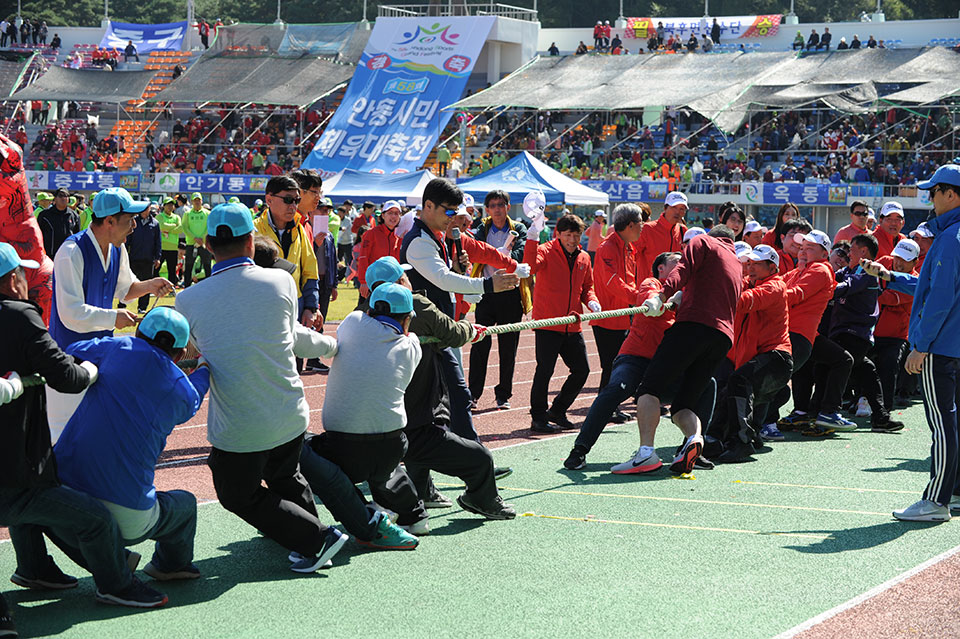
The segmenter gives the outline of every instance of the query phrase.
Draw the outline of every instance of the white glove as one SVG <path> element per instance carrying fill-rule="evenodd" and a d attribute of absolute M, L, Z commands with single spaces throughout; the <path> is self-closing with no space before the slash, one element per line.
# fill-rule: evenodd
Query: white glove
<path fill-rule="evenodd" d="M 518 263 L 515 272 L 519 278 L 524 279 L 529 277 L 531 272 L 529 264 L 525 263 Z"/>
<path fill-rule="evenodd" d="M 601 311 L 601 305 L 596 301 L 590 300 L 592 301 L 588 301 L 587 306 L 590 311 L 596 313 Z"/>
<path fill-rule="evenodd" d="M 88 386 L 93 385 L 97 381 L 98 377 L 98 369 L 96 365 L 88 361 L 84 361 L 79 364 L 79 366 L 87 371 L 90 377 L 90 382 L 89 380 Z"/>
<path fill-rule="evenodd" d="M 462 296 L 464 301 L 470 304 L 475 304 L 480 302 L 483 296 L 482 294 L 466 294 Z"/>
<path fill-rule="evenodd" d="M 658 317 L 662 315 L 664 311 L 663 307 L 663 303 L 658 295 L 648 299 L 640 305 L 640 313 L 648 317 Z"/>
<path fill-rule="evenodd" d="M 675 294 L 668 299 L 667 304 L 671 304 L 675 310 L 677 308 L 680 306 L 682 299 L 682 290 L 678 290 Z"/>
<path fill-rule="evenodd" d="M 6 404 L 16 399 L 22 395 L 24 388 L 20 376 L 14 371 L 12 371 L 4 377 L 0 378 L 0 404 Z"/>
<path fill-rule="evenodd" d="M 543 227 L 542 221 L 538 228 L 535 221 L 527 230 L 526 239 L 528 240 L 539 241 L 539 237 Z"/>

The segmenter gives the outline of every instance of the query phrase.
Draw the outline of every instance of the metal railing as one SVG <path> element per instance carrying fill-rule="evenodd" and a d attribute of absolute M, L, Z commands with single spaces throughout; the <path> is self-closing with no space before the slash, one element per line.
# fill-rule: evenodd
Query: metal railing
<path fill-rule="evenodd" d="M 449 16 L 478 16 L 482 15 L 495 16 L 535 22 L 538 18 L 538 10 L 497 3 L 471 3 L 448 1 L 432 4 L 426 4 L 380 5 L 378 9 L 378 17 L 397 17 L 430 16 L 442 17 Z"/>

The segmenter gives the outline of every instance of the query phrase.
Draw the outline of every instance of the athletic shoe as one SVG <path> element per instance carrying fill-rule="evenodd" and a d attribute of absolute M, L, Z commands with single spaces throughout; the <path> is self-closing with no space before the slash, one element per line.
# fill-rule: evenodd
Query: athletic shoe
<path fill-rule="evenodd" d="M 501 400 L 503 401 L 498 400 L 497 403 L 497 409 L 500 410 L 509 410 L 511 407 L 511 403 L 507 400 Z"/>
<path fill-rule="evenodd" d="M 839 412 L 828 414 L 820 413 L 817 417 L 815 423 L 820 426 L 831 429 L 836 432 L 849 432 L 857 430 L 857 423 L 844 418 Z"/>
<path fill-rule="evenodd" d="M 670 467 L 671 472 L 678 474 L 686 474 L 692 471 L 703 447 L 703 438 L 699 435 L 692 435 L 687 440 L 682 451 L 675 458 Z"/>
<path fill-rule="evenodd" d="M 501 480 L 512 474 L 513 470 L 512 467 L 494 467 L 494 476 L 497 481 Z"/>
<path fill-rule="evenodd" d="M 322 373 L 329 372 L 330 367 L 317 358 L 313 358 L 307 360 L 305 364 L 305 370 L 312 372 L 318 372 Z"/>
<path fill-rule="evenodd" d="M 765 441 L 784 441 L 785 437 L 777 427 L 777 423 L 771 423 L 762 427 L 760 431 L 760 437 Z"/>
<path fill-rule="evenodd" d="M 808 437 L 823 437 L 831 435 L 835 432 L 832 428 L 828 428 L 817 424 L 813 424 L 801 431 L 801 435 Z"/>
<path fill-rule="evenodd" d="M 812 423 L 814 420 L 812 415 L 805 413 L 800 413 L 794 411 L 785 417 L 778 420 L 777 425 L 781 431 L 794 431 L 801 430 L 806 426 Z"/>
<path fill-rule="evenodd" d="M 371 502 L 369 506 L 389 519 L 392 523 L 396 523 L 399 517 L 398 513 L 381 506 L 375 502 Z"/>
<path fill-rule="evenodd" d="M 345 534 L 334 528 L 330 527 L 325 534 L 323 544 L 320 550 L 319 554 L 309 557 L 305 557 L 291 565 L 290 569 L 295 572 L 302 573 L 310 573 L 314 572 L 329 561 L 338 553 L 349 539 L 349 535 Z"/>
<path fill-rule="evenodd" d="M 585 458 L 587 450 L 580 446 L 574 446 L 563 464 L 567 470 L 582 470 L 586 465 Z"/>
<path fill-rule="evenodd" d="M 622 411 L 618 410 L 613 413 L 613 414 L 607 423 L 622 424 L 630 421 L 630 416 Z"/>
<path fill-rule="evenodd" d="M 715 463 L 705 457 L 701 454 L 697 459 L 694 465 L 694 469 L 707 470 L 711 470 L 715 468 Z"/>
<path fill-rule="evenodd" d="M 158 608 L 168 603 L 168 596 L 144 584 L 134 576 L 131 582 L 125 589 L 112 593 L 103 593 L 98 589 L 95 596 L 96 600 L 101 603 L 138 608 Z"/>
<path fill-rule="evenodd" d="M 379 521 L 377 530 L 373 539 L 369 541 L 357 539 L 358 544 L 365 547 L 382 550 L 412 550 L 416 548 L 419 543 L 418 538 L 392 523 L 388 517 L 382 516 Z"/>
<path fill-rule="evenodd" d="M 645 455 L 641 453 L 643 447 L 640 447 L 631 458 L 624 462 L 611 467 L 611 473 L 616 474 L 640 474 L 653 472 L 661 468 L 663 464 L 654 450 Z"/>
<path fill-rule="evenodd" d="M 880 423 L 874 423 L 871 428 L 872 432 L 885 433 L 896 432 L 901 430 L 905 427 L 902 422 L 894 420 L 888 418 L 887 421 Z"/>
<path fill-rule="evenodd" d="M 952 514 L 954 512 L 960 513 L 960 496 L 956 495 L 953 495 L 949 504 L 949 508 Z"/>
<path fill-rule="evenodd" d="M 544 420 L 533 419 L 530 428 L 533 432 L 549 434 L 555 434 L 561 432 L 561 428 L 553 425 Z"/>
<path fill-rule="evenodd" d="M 872 415 L 872 411 L 870 407 L 869 403 L 865 397 L 860 397 L 857 404 L 855 415 L 857 417 L 863 418 L 864 417 L 868 417 Z"/>
<path fill-rule="evenodd" d="M 15 639 L 19 636 L 17 632 L 16 627 L 11 614 L 9 612 L 0 613 L 0 638 L 7 639 Z"/>
<path fill-rule="evenodd" d="M 179 570 L 168 572 L 159 571 L 151 562 L 146 565 L 143 569 L 144 573 L 158 581 L 184 580 L 189 579 L 198 579 L 201 575 L 200 570 L 192 563 Z"/>
<path fill-rule="evenodd" d="M 15 572 L 11 577 L 10 581 L 15 584 L 22 587 L 38 590 L 63 590 L 77 587 L 78 581 L 75 577 L 64 574 L 51 559 L 48 563 L 48 569 L 46 574 L 36 578 L 27 578 Z"/>
<path fill-rule="evenodd" d="M 458 504 L 466 511 L 483 516 L 487 519 L 494 520 L 507 520 L 516 518 L 516 512 L 512 506 L 505 503 L 499 495 L 495 498 L 494 502 L 488 506 L 481 506 L 472 502 L 465 492 L 457 498 Z"/>
<path fill-rule="evenodd" d="M 429 518 L 423 518 L 412 524 L 398 526 L 403 530 L 413 535 L 422 536 L 429 534 L 430 530 Z"/>
<path fill-rule="evenodd" d="M 288 555 L 288 560 L 293 564 L 303 561 L 307 557 L 295 551 L 291 551 Z M 333 564 L 332 560 L 329 560 L 321 566 L 322 569 L 331 568 Z"/>
<path fill-rule="evenodd" d="M 450 499 L 438 492 L 434 492 L 431 496 L 423 500 L 424 507 L 430 509 L 435 509 L 448 508 L 453 506 L 453 503 Z"/>
<path fill-rule="evenodd" d="M 547 421 L 557 425 L 562 430 L 569 430 L 578 429 L 579 427 L 571 422 L 569 420 L 564 414 L 559 416 L 548 411 L 546 415 Z"/>
<path fill-rule="evenodd" d="M 478 405 L 477 400 L 471 400 L 471 401 L 468 408 L 472 413 L 478 411 Z"/>
<path fill-rule="evenodd" d="M 904 521 L 939 522 L 949 521 L 951 518 L 951 513 L 950 508 L 937 504 L 933 501 L 921 499 L 905 509 L 894 511 L 893 515 L 896 519 Z"/>

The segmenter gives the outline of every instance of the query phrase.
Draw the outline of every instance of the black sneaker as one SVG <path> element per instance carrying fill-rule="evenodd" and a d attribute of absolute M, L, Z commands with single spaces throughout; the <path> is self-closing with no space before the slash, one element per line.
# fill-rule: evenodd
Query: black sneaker
<path fill-rule="evenodd" d="M 585 457 L 587 452 L 582 446 L 574 446 L 564 463 L 564 467 L 568 470 L 581 470 L 586 466 Z"/>
<path fill-rule="evenodd" d="M 568 420 L 567 415 L 558 416 L 548 411 L 546 417 L 547 417 L 547 421 L 557 425 L 562 430 L 570 430 L 576 429 L 580 428 Z"/>
<path fill-rule="evenodd" d="M 872 432 L 883 433 L 897 432 L 903 429 L 904 425 L 902 422 L 890 419 L 888 419 L 884 422 L 874 423 L 871 428 Z"/>
<path fill-rule="evenodd" d="M 167 572 L 162 571 L 155 567 L 152 562 L 143 567 L 143 572 L 158 581 L 197 579 L 201 577 L 200 569 L 192 563 L 178 570 Z"/>
<path fill-rule="evenodd" d="M 305 364 L 305 370 L 311 372 L 329 372 L 330 367 L 317 358 L 313 358 L 307 360 Z"/>
<path fill-rule="evenodd" d="M 134 576 L 131 582 L 125 589 L 112 593 L 103 593 L 98 589 L 95 596 L 97 601 L 108 604 L 139 608 L 158 608 L 168 603 L 168 596 L 144 584 Z"/>
<path fill-rule="evenodd" d="M 507 410 L 511 409 L 511 405 L 509 400 L 497 400 L 497 410 Z"/>
<path fill-rule="evenodd" d="M 516 513 L 512 506 L 503 502 L 502 498 L 498 495 L 490 506 L 484 507 L 479 506 L 471 502 L 465 493 L 457 498 L 458 504 L 465 510 L 492 520 L 502 520 L 515 519 Z"/>
<path fill-rule="evenodd" d="M 53 561 L 54 560 L 48 558 L 47 566 L 43 574 L 35 578 L 28 578 L 16 572 L 11 576 L 10 581 L 15 584 L 22 587 L 39 590 L 62 590 L 75 588 L 78 584 L 78 580 L 74 577 L 63 573 Z"/>
<path fill-rule="evenodd" d="M 439 492 L 435 492 L 423 500 L 424 508 L 433 509 L 449 508 L 453 506 L 453 502 L 448 498 Z"/>
<path fill-rule="evenodd" d="M 561 428 L 553 425 L 544 420 L 533 419 L 531 423 L 531 430 L 538 433 L 553 434 L 561 432 Z"/>
<path fill-rule="evenodd" d="M 618 424 L 622 424 L 630 421 L 630 416 L 622 411 L 616 410 L 608 421 L 608 423 Z"/>
<path fill-rule="evenodd" d="M 15 624 L 11 614 L 8 612 L 2 612 L 0 615 L 0 638 L 7 639 L 15 639 L 19 636 L 17 632 Z"/>
<path fill-rule="evenodd" d="M 715 464 L 701 454 L 696 460 L 694 465 L 694 469 L 707 470 L 711 470 L 715 468 Z"/>
<path fill-rule="evenodd" d="M 495 480 L 499 481 L 499 480 L 503 479 L 512 474 L 513 470 L 512 467 L 495 467 L 494 472 Z"/>

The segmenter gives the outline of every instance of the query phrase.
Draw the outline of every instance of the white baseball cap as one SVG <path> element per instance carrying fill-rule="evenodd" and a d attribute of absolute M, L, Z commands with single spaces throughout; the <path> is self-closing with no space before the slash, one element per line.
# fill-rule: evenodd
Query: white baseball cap
<path fill-rule="evenodd" d="M 475 201 L 472 195 L 468 193 L 464 193 L 463 198 L 462 205 L 468 208 L 475 208 Z"/>
<path fill-rule="evenodd" d="M 399 201 L 395 200 L 389 200 L 383 203 L 381 210 L 382 213 L 392 208 L 397 208 L 402 214 L 403 208 L 402 204 Z"/>
<path fill-rule="evenodd" d="M 775 266 L 779 267 L 779 256 L 774 248 L 768 245 L 760 244 L 754 248 L 750 254 L 745 257 L 752 261 L 769 261 L 773 262 Z"/>
<path fill-rule="evenodd" d="M 540 213 L 544 212 L 546 204 L 545 195 L 540 191 L 531 191 L 525 197 L 523 203 L 523 209 L 526 216 L 531 217 Z"/>
<path fill-rule="evenodd" d="M 929 228 L 926 222 L 922 222 L 912 231 L 909 234 L 911 237 L 915 235 L 926 238 L 930 238 L 934 236 L 933 232 Z"/>
<path fill-rule="evenodd" d="M 599 209 L 594 212 L 594 217 L 606 217 L 605 212 Z"/>
<path fill-rule="evenodd" d="M 913 240 L 909 239 L 905 239 L 899 241 L 892 251 L 892 255 L 899 257 L 908 262 L 918 259 L 920 255 L 920 246 Z"/>
<path fill-rule="evenodd" d="M 688 201 L 686 196 L 683 192 L 677 191 L 668 193 L 664 201 L 664 205 L 668 207 L 681 204 L 688 208 Z"/>
<path fill-rule="evenodd" d="M 734 246 L 738 259 L 742 262 L 746 261 L 747 256 L 753 251 L 752 247 L 746 242 L 742 241 L 737 241 L 739 242 L 735 242 Z"/>
<path fill-rule="evenodd" d="M 800 241 L 808 241 L 820 245 L 829 253 L 832 247 L 832 243 L 830 238 L 825 232 L 818 230 L 813 230 L 806 234 L 800 234 Z"/>
<path fill-rule="evenodd" d="M 706 232 L 703 228 L 699 227 L 690 227 L 685 233 L 683 237 L 683 244 L 689 241 L 696 236 L 706 234 Z"/>
<path fill-rule="evenodd" d="M 868 207 L 868 211 L 867 218 L 876 221 L 877 219 L 874 209 Z"/>
<path fill-rule="evenodd" d="M 755 220 L 749 220 L 745 226 L 744 233 L 751 233 L 759 231 L 763 228 L 759 222 Z"/>
<path fill-rule="evenodd" d="M 902 217 L 904 217 L 904 213 L 902 205 L 898 202 L 894 201 L 889 201 L 884 204 L 881 209 L 879 215 L 881 219 L 893 213 L 898 213 Z"/>

